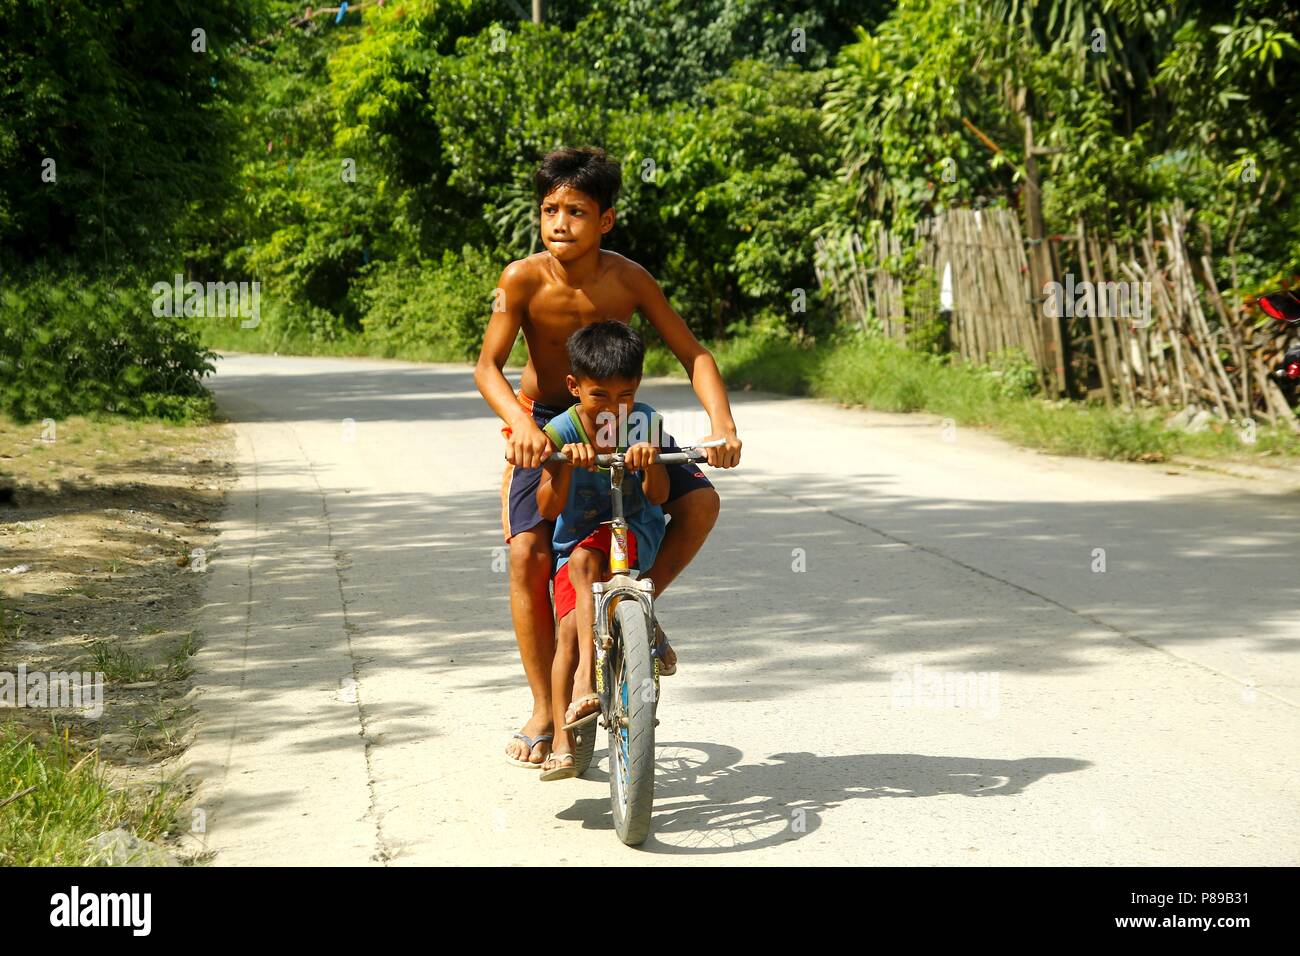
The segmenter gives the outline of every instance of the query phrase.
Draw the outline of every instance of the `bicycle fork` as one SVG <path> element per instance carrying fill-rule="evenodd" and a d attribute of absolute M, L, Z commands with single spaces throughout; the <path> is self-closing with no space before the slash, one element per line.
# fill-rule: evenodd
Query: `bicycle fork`
<path fill-rule="evenodd" d="M 654 586 L 652 580 L 633 577 L 629 565 L 628 542 L 629 526 L 624 516 L 622 494 L 624 467 L 621 455 L 615 455 L 611 465 L 611 495 L 612 513 L 609 569 L 612 575 L 609 581 L 593 583 L 595 610 L 595 656 L 597 691 L 601 703 L 603 724 L 607 729 L 622 723 L 625 718 L 622 701 L 613 702 L 611 683 L 605 673 L 608 653 L 614 648 L 612 625 L 614 611 L 620 601 L 634 599 L 641 603 L 648 625 L 647 633 L 654 664 L 655 708 L 658 702 L 659 662 L 655 646 L 656 624 L 654 610 Z"/>
<path fill-rule="evenodd" d="M 596 689 L 601 702 L 602 724 L 606 729 L 622 720 L 622 702 L 614 702 L 611 675 L 607 675 L 608 656 L 616 644 L 612 626 L 615 607 L 623 600 L 635 600 L 640 603 L 648 621 L 648 635 L 653 647 L 655 628 L 654 601 L 654 586 L 651 580 L 633 578 L 625 572 L 616 574 L 608 581 L 594 582 L 592 586 L 595 606 L 595 663 Z M 657 705 L 659 666 L 657 655 L 654 662 L 654 674 Z"/>

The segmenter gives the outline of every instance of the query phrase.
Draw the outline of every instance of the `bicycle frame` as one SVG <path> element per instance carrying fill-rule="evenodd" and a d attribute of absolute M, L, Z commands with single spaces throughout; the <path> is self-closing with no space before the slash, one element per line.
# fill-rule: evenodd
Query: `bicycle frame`
<path fill-rule="evenodd" d="M 610 468 L 611 492 L 611 543 L 608 562 L 609 580 L 593 582 L 596 690 L 600 700 L 601 724 L 609 733 L 611 809 L 617 834 L 626 845 L 640 845 L 651 828 L 655 752 L 654 727 L 657 723 L 661 663 L 656 645 L 654 583 L 629 567 L 628 540 L 629 527 L 624 513 L 622 491 L 625 468 L 625 454 L 597 455 L 597 463 Z M 704 459 L 699 447 L 658 455 L 656 461 L 665 465 Z M 585 756 L 580 742 L 574 764 L 589 766 L 595 738 L 587 738 Z M 640 615 L 621 609 L 624 601 L 638 601 Z M 645 694 L 652 682 L 653 697 Z M 721 439 L 704 447 L 722 445 Z M 567 461 L 562 453 L 551 457 Z M 616 634 L 615 621 L 621 623 Z"/>
<path fill-rule="evenodd" d="M 609 562 L 610 580 L 593 583 L 596 660 L 597 693 L 601 696 L 602 710 L 608 719 L 611 712 L 611 703 L 604 679 L 605 654 L 613 647 L 614 637 L 610 623 L 613 619 L 614 610 L 621 600 L 634 599 L 641 604 L 648 622 L 648 633 L 654 635 L 654 586 L 651 580 L 637 578 L 629 567 L 627 540 L 629 527 L 624 515 L 622 495 L 622 484 L 625 471 L 622 455 L 615 454 L 610 461 L 612 511 Z M 655 671 L 657 685 L 658 669 L 657 665 Z"/>
<path fill-rule="evenodd" d="M 612 702 L 604 680 L 604 665 L 606 654 L 613 648 L 615 639 L 611 625 L 615 608 L 621 600 L 635 599 L 642 605 L 648 621 L 648 632 L 653 643 L 656 624 L 654 601 L 654 585 L 650 579 L 637 577 L 638 572 L 629 568 L 627 545 L 628 524 L 624 515 L 622 493 L 625 464 L 623 452 L 597 456 L 597 464 L 609 467 L 611 476 L 611 547 L 609 558 L 610 580 L 593 582 L 592 589 L 595 602 L 594 629 L 597 691 L 602 703 L 602 725 L 608 727 L 613 716 Z M 656 463 L 665 465 L 704 460 L 703 449 L 722 445 L 726 442 L 720 439 L 690 447 L 682 451 L 657 455 Z M 655 658 L 655 682 L 657 693 L 659 672 L 658 656 L 652 646 L 652 654 Z M 567 456 L 557 452 L 552 455 L 552 460 L 567 461 Z"/>

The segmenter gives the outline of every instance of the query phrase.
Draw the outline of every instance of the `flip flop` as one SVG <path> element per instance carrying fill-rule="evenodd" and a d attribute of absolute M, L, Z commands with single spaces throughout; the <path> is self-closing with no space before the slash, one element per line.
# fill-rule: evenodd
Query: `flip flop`
<path fill-rule="evenodd" d="M 552 741 L 553 734 L 542 734 L 535 737 L 530 737 L 520 732 L 512 735 L 512 739 L 523 740 L 528 748 L 529 756 L 538 743 Z M 540 768 L 541 763 L 535 763 L 529 760 L 520 760 L 507 755 L 507 761 L 515 766 L 535 770 Z"/>
<path fill-rule="evenodd" d="M 549 770 L 543 771 L 539 779 L 544 782 L 576 777 L 578 773 L 576 766 L 576 757 L 572 752 L 562 754 L 550 754 L 547 759 L 557 763 L 568 760 L 567 766 L 554 766 Z"/>
<path fill-rule="evenodd" d="M 670 666 L 666 664 L 662 655 L 663 651 L 660 649 L 670 646 L 666 635 L 656 620 L 655 626 L 656 634 L 656 643 L 653 651 L 655 655 L 659 660 L 660 664 L 659 675 L 665 677 L 674 675 L 677 670 L 677 663 L 676 661 Z"/>
<path fill-rule="evenodd" d="M 601 712 L 599 706 L 597 709 L 563 725 L 563 729 L 567 731 L 583 727 L 599 718 Z M 576 710 L 585 703 L 592 702 L 599 704 L 600 698 L 598 694 L 592 693 L 584 695 L 570 703 L 568 710 Z"/>

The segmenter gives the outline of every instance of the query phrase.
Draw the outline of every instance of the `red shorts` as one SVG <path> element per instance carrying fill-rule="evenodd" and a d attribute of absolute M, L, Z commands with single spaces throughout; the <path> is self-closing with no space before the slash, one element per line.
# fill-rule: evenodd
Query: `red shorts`
<path fill-rule="evenodd" d="M 576 602 L 576 593 L 569 576 L 569 561 L 555 575 L 553 586 L 553 598 L 557 623 L 574 610 Z M 590 548 L 608 555 L 610 551 L 611 530 L 609 524 L 603 524 L 576 546 Z M 628 557 L 630 566 L 635 566 L 637 557 L 636 535 L 629 527 L 628 534 Z"/>

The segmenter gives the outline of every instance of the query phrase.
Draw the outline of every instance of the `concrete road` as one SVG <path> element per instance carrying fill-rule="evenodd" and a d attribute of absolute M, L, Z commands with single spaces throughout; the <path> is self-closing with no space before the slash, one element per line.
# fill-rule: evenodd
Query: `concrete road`
<path fill-rule="evenodd" d="M 927 416 L 879 414 L 747 392 L 732 397 L 745 449 L 741 469 L 712 473 L 724 512 L 703 553 L 661 602 L 662 619 L 682 658 L 678 675 L 663 682 L 654 834 L 640 851 L 622 847 L 611 829 L 603 739 L 588 779 L 543 784 L 505 761 L 502 747 L 530 710 L 510 626 L 499 514 L 502 441 L 467 367 L 234 355 L 221 360 L 213 388 L 237 430 L 240 474 L 209 569 L 199 668 L 202 731 L 191 753 L 216 864 L 1293 864 L 1300 862 L 1300 500 L 1295 489 L 1168 468 L 1042 456 Z M 687 414 L 696 406 L 689 386 L 654 381 L 639 396 L 663 410 Z"/>

